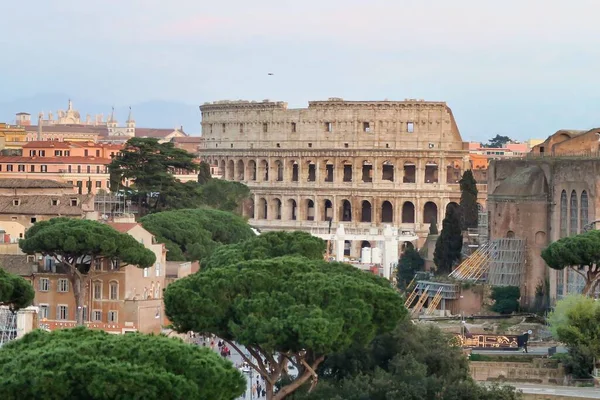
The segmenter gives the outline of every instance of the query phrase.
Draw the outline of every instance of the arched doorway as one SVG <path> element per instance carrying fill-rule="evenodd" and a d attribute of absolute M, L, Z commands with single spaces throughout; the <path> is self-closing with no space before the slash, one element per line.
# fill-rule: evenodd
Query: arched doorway
<path fill-rule="evenodd" d="M 423 209 L 423 223 L 428 223 L 430 224 L 437 221 L 438 210 L 437 205 L 433 202 L 426 202 Z"/>
<path fill-rule="evenodd" d="M 323 216 L 323 220 L 325 221 L 332 220 L 333 218 L 333 206 L 331 201 L 327 199 L 325 201 L 324 199 Z"/>
<path fill-rule="evenodd" d="M 372 220 L 372 207 L 370 202 L 365 200 L 361 202 L 361 222 L 371 222 Z"/>
<path fill-rule="evenodd" d="M 256 181 L 257 177 L 256 163 L 254 160 L 250 160 L 248 163 L 248 168 L 249 180 L 254 181 Z"/>
<path fill-rule="evenodd" d="M 262 160 L 260 163 L 259 168 L 259 175 L 262 181 L 268 181 L 269 179 L 269 165 L 267 161 L 266 160 Z"/>
<path fill-rule="evenodd" d="M 227 168 L 227 179 L 233 181 L 235 178 L 235 165 L 233 160 L 229 160 Z"/>
<path fill-rule="evenodd" d="M 280 220 L 282 219 L 282 203 L 280 199 L 276 198 L 273 202 L 274 202 L 274 211 L 275 219 Z"/>
<path fill-rule="evenodd" d="M 295 200 L 293 199 L 288 199 L 288 213 L 289 211 L 288 219 L 292 220 L 296 220 L 297 218 L 297 204 Z"/>
<path fill-rule="evenodd" d="M 284 169 L 283 162 L 279 160 L 278 159 L 275 163 L 277 173 L 276 180 L 281 182 L 282 181 L 284 180 Z"/>
<path fill-rule="evenodd" d="M 347 200 L 343 200 L 342 203 L 341 213 L 341 217 L 340 220 L 343 221 L 352 221 L 352 208 L 351 203 Z"/>
<path fill-rule="evenodd" d="M 384 223 L 393 223 L 393 207 L 390 201 L 385 201 L 382 203 L 381 210 L 381 222 Z"/>
<path fill-rule="evenodd" d="M 307 214 L 307 220 L 312 221 L 315 219 L 314 214 L 314 201 L 310 199 L 308 199 L 306 203 L 307 211 L 306 216 Z"/>
<path fill-rule="evenodd" d="M 237 170 L 238 174 L 237 179 L 240 181 L 244 181 L 245 179 L 245 170 L 244 161 L 240 159 L 237 163 Z"/>
<path fill-rule="evenodd" d="M 226 178 L 226 173 L 225 160 L 221 160 L 219 164 L 219 174 L 222 178 Z"/>
<path fill-rule="evenodd" d="M 268 213 L 268 204 L 265 198 L 260 198 L 258 201 L 258 212 L 257 219 L 267 219 Z"/>
<path fill-rule="evenodd" d="M 402 223 L 415 223 L 415 207 L 413 203 L 409 201 L 408 201 L 403 204 L 402 209 Z"/>
<path fill-rule="evenodd" d="M 248 218 L 253 219 L 255 218 L 255 205 L 254 200 L 255 199 L 251 198 L 247 200 L 246 205 L 244 208 L 245 212 L 244 211 L 244 216 Z"/>

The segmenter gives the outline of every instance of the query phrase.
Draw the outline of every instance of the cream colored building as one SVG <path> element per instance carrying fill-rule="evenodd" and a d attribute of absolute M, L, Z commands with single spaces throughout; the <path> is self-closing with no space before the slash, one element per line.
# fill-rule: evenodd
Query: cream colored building
<path fill-rule="evenodd" d="M 290 110 L 284 102 L 220 101 L 201 105 L 203 141 L 199 152 L 202 159 L 217 167 L 225 179 L 244 182 L 252 189 L 253 199 L 245 211 L 251 225 L 262 230 L 299 229 L 316 232 L 329 231 L 329 219 L 333 233 L 340 222 L 344 224 L 346 232 L 361 234 L 388 225 L 398 228 L 399 232 L 416 233 L 422 241 L 426 236 L 431 222 L 437 221 L 439 226 L 449 203 L 458 203 L 460 196 L 458 181 L 469 164 L 468 143 L 463 142 L 453 114 L 445 102 L 432 102 L 420 100 L 390 101 L 345 101 L 336 97 L 325 101 L 310 101 L 308 108 Z M 345 254 L 358 258 L 360 248 L 377 244 L 355 241 L 345 244 Z"/>

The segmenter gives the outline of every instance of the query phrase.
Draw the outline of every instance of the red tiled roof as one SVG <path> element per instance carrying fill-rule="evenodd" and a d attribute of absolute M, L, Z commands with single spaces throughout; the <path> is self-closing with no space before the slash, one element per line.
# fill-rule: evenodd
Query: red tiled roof
<path fill-rule="evenodd" d="M 107 223 L 116 230 L 121 233 L 126 233 L 128 232 L 135 227 L 138 226 L 138 223 L 118 223 L 110 222 L 112 223 Z"/>
<path fill-rule="evenodd" d="M 135 136 L 138 137 L 160 138 L 164 138 L 174 132 L 179 132 L 187 136 L 183 131 L 172 129 L 165 129 L 143 128 L 135 128 Z"/>
<path fill-rule="evenodd" d="M 108 158 L 76 156 L 60 157 L 45 157 L 7 156 L 0 156 L 0 163 L 18 163 L 51 164 L 110 164 L 112 160 Z"/>
<path fill-rule="evenodd" d="M 187 136 L 185 137 L 175 137 L 171 140 L 176 143 L 201 143 L 205 139 L 199 136 Z"/>
<path fill-rule="evenodd" d="M 32 141 L 26 143 L 28 144 L 23 145 L 23 148 L 48 148 L 65 149 L 69 149 L 74 147 L 72 143 L 68 142 L 52 141 Z"/>
<path fill-rule="evenodd" d="M 42 125 L 42 133 L 75 133 L 95 135 L 104 136 L 108 136 L 108 129 L 106 126 L 82 125 Z M 38 125 L 29 125 L 24 127 L 28 133 L 37 133 L 38 129 Z"/>

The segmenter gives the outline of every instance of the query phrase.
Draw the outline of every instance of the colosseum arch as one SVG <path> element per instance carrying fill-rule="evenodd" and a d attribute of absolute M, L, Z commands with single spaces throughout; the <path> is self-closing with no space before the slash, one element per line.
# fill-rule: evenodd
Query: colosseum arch
<path fill-rule="evenodd" d="M 291 220 L 297 220 L 297 204 L 295 199 L 288 199 L 287 202 L 287 212 L 286 219 Z"/>
<path fill-rule="evenodd" d="M 265 181 L 265 182 L 269 180 L 269 165 L 268 161 L 264 159 L 260 161 L 258 174 L 261 181 Z"/>
<path fill-rule="evenodd" d="M 306 219 L 310 221 L 314 221 L 315 220 L 315 216 L 314 214 L 315 212 L 314 201 L 310 199 L 307 199 L 306 202 Z"/>
<path fill-rule="evenodd" d="M 342 162 L 343 174 L 343 182 L 352 182 L 353 176 L 353 166 L 351 161 L 345 160 Z"/>
<path fill-rule="evenodd" d="M 254 181 L 256 181 L 257 177 L 257 169 L 255 160 L 249 160 L 248 163 L 248 170 L 249 180 Z"/>
<path fill-rule="evenodd" d="M 235 178 L 234 172 L 235 168 L 235 164 L 233 160 L 229 160 L 227 164 L 227 179 L 233 181 Z"/>
<path fill-rule="evenodd" d="M 310 182 L 315 182 L 316 180 L 316 166 L 315 162 L 311 161 L 307 161 L 307 166 L 308 176 L 307 181 Z"/>
<path fill-rule="evenodd" d="M 362 182 L 367 183 L 369 183 L 373 181 L 373 166 L 371 162 L 367 160 L 364 160 L 362 164 Z"/>
<path fill-rule="evenodd" d="M 438 164 L 434 161 L 427 161 L 425 165 L 425 174 L 424 179 L 425 183 L 438 183 L 439 179 L 439 168 Z"/>
<path fill-rule="evenodd" d="M 393 223 L 394 215 L 394 211 L 393 206 L 391 202 L 386 200 L 382 202 L 381 209 L 381 222 L 384 223 Z"/>
<path fill-rule="evenodd" d="M 282 161 L 281 160 L 277 160 L 275 161 L 276 181 L 280 182 L 284 180 L 284 166 Z"/>
<path fill-rule="evenodd" d="M 383 162 L 382 167 L 382 181 L 388 181 L 393 182 L 394 180 L 395 167 L 393 163 L 391 161 L 387 160 Z"/>
<path fill-rule="evenodd" d="M 267 219 L 268 215 L 268 203 L 266 199 L 264 198 L 259 198 L 258 203 L 257 212 L 255 213 L 256 215 L 256 219 L 264 220 Z"/>
<path fill-rule="evenodd" d="M 342 221 L 347 222 L 352 221 L 352 206 L 349 200 L 342 200 L 341 205 L 341 210 L 340 221 Z"/>
<path fill-rule="evenodd" d="M 221 177 L 226 178 L 226 164 L 224 159 L 221 159 L 219 165 L 219 175 L 221 175 Z"/>
<path fill-rule="evenodd" d="M 244 181 L 245 179 L 245 167 L 244 162 L 241 158 L 237 163 L 237 180 L 240 181 Z"/>
<path fill-rule="evenodd" d="M 403 170 L 403 183 L 416 183 L 416 165 L 414 161 L 407 161 L 404 163 Z"/>
<path fill-rule="evenodd" d="M 282 218 L 282 203 L 281 199 L 277 198 L 274 198 L 272 202 L 273 206 L 273 213 L 274 217 L 273 219 L 281 220 Z"/>
<path fill-rule="evenodd" d="M 423 208 L 423 223 L 428 223 L 430 224 L 434 222 L 437 222 L 438 218 L 438 208 L 436 204 L 436 203 L 429 201 L 430 202 L 426 202 Z"/>
<path fill-rule="evenodd" d="M 323 202 L 322 216 L 322 220 L 324 221 L 333 220 L 334 215 L 333 214 L 333 204 L 331 200 L 327 199 L 326 198 Z"/>
<path fill-rule="evenodd" d="M 409 201 L 407 201 L 403 203 L 402 208 L 402 213 L 401 222 L 404 223 L 415 223 L 415 207 L 413 203 Z"/>
<path fill-rule="evenodd" d="M 244 217 L 251 218 L 249 219 L 254 219 L 255 217 L 255 205 L 254 198 L 250 197 L 252 198 L 246 199 L 248 200 L 244 202 L 243 212 L 244 210 Z"/>
<path fill-rule="evenodd" d="M 291 160 L 289 163 L 291 172 L 290 181 L 294 182 L 298 182 L 299 181 L 300 169 L 299 163 L 295 160 Z"/>
<path fill-rule="evenodd" d="M 372 222 L 372 206 L 370 202 L 366 200 L 361 201 L 361 222 Z"/>

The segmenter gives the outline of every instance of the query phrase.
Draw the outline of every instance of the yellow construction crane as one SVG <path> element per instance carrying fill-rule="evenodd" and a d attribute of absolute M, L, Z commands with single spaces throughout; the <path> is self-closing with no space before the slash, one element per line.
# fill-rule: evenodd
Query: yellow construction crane
<path fill-rule="evenodd" d="M 426 315 L 432 315 L 437 308 L 442 298 L 443 287 L 441 287 L 437 290 L 436 294 L 432 300 L 429 304 L 426 311 Z"/>

